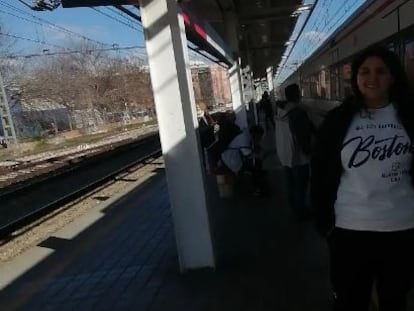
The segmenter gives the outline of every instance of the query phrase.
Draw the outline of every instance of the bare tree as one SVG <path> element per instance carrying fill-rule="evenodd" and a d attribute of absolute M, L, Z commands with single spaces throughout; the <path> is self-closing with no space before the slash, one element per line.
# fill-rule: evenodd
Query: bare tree
<path fill-rule="evenodd" d="M 108 114 L 122 114 L 127 107 L 135 111 L 147 110 L 153 112 L 153 99 L 149 75 L 138 63 L 129 62 L 124 58 L 101 51 L 99 47 L 88 42 L 80 42 L 73 48 L 81 52 L 74 54 L 61 55 L 45 58 L 37 62 L 33 61 L 30 73 L 21 80 L 20 84 L 25 97 L 30 98 L 45 98 L 61 104 L 73 111 L 75 110 L 88 111 L 95 117 L 95 111 L 102 115 Z"/>
<path fill-rule="evenodd" d="M 2 74 L 3 78 L 7 81 L 11 80 L 17 74 L 17 70 L 15 70 L 15 67 L 22 67 L 23 63 L 21 62 L 13 61 L 8 58 L 11 55 L 13 47 L 17 41 L 9 36 L 7 36 L 11 33 L 7 30 L 0 19 L 0 71 Z"/>

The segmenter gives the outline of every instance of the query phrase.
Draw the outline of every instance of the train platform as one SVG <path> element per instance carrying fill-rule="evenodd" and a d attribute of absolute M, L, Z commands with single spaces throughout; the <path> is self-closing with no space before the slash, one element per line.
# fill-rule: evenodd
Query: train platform
<path fill-rule="evenodd" d="M 315 310 L 319 311 L 330 310 L 330 291 L 328 277 L 328 262 L 326 246 L 316 233 L 311 222 L 294 220 L 286 204 L 286 191 L 283 181 L 283 171 L 275 159 L 270 159 L 267 164 L 272 191 L 271 197 L 254 197 L 239 192 L 231 199 L 223 200 L 210 193 L 210 214 L 215 220 L 212 228 L 218 265 L 215 270 L 198 270 L 180 274 L 164 169 L 157 169 L 146 183 L 134 189 L 126 196 L 96 211 L 91 212 L 56 233 L 52 237 L 0 267 L 1 282 L 0 311 L 57 311 L 75 310 L 79 311 L 132 310 L 149 311 L 166 310 L 170 311 L 229 310 L 287 310 L 292 311 Z M 213 188 L 215 180 L 210 180 L 209 189 Z M 270 142 L 275 139 L 269 135 L 265 138 Z"/>

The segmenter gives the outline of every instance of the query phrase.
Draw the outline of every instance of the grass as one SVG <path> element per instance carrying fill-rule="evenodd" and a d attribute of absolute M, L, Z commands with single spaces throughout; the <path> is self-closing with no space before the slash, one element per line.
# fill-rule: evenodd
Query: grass
<path fill-rule="evenodd" d="M 19 156 L 35 155 L 43 152 L 59 150 L 65 148 L 71 147 L 83 144 L 92 143 L 99 141 L 107 137 L 110 137 L 120 133 L 124 133 L 124 132 L 142 128 L 144 126 L 157 125 L 157 120 L 151 120 L 151 121 L 126 125 L 113 128 L 104 133 L 89 134 L 65 140 L 61 143 L 57 144 L 46 143 L 48 142 L 44 139 L 37 139 L 29 141 L 29 143 L 33 143 L 34 145 L 32 149 L 21 152 L 11 149 L 0 149 L 0 161 L 2 161 L 15 158 Z"/>

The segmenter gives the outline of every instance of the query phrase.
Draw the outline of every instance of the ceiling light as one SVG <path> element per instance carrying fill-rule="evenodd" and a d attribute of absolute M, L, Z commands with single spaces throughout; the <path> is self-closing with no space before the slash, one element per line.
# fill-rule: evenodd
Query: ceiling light
<path fill-rule="evenodd" d="M 304 11 L 309 10 L 313 7 L 313 4 L 305 4 L 301 5 L 298 9 L 297 7 L 297 11 L 302 11 L 300 12 Z"/>
<path fill-rule="evenodd" d="M 292 12 L 290 16 L 292 17 L 296 17 L 300 15 L 302 13 L 309 10 L 313 7 L 313 4 L 304 4 L 300 6 L 293 12 Z"/>

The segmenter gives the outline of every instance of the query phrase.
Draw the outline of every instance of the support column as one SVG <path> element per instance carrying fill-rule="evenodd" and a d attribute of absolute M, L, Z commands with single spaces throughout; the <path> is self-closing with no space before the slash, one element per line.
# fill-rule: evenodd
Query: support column
<path fill-rule="evenodd" d="M 250 84 L 251 100 L 253 107 L 254 116 L 255 120 L 255 124 L 258 125 L 259 123 L 259 119 L 257 103 L 257 91 L 254 84 L 253 73 L 251 67 L 253 63 L 252 58 L 252 54 L 249 47 L 248 40 L 246 40 L 247 57 L 248 65 L 246 69 L 248 73 L 249 82 Z"/>
<path fill-rule="evenodd" d="M 225 26 L 226 28 L 227 40 L 232 50 L 235 61 L 229 71 L 229 77 L 231 89 L 232 97 L 233 108 L 236 113 L 237 118 L 236 122 L 241 129 L 248 127 L 245 103 L 243 97 L 240 61 L 238 56 L 239 52 L 238 39 L 238 22 L 236 13 L 233 11 L 228 11 L 224 13 Z"/>
<path fill-rule="evenodd" d="M 17 144 L 17 138 L 16 134 L 13 120 L 9 106 L 7 96 L 2 77 L 0 72 L 0 124 L 3 129 L 4 139 L 8 145 L 13 144 L 15 147 Z"/>
<path fill-rule="evenodd" d="M 170 201 L 173 216 L 180 266 L 181 271 L 206 267 L 214 267 L 215 263 L 204 186 L 200 147 L 197 134 L 198 124 L 190 68 L 185 28 L 181 10 L 178 6 L 176 0 L 140 0 L 140 8 L 145 37 L 153 91 L 157 114 L 161 141 L 165 162 Z"/>
<path fill-rule="evenodd" d="M 267 73 L 267 79 L 269 94 L 274 97 L 274 92 L 273 75 L 273 67 L 271 66 L 269 67 L 268 67 L 266 71 Z"/>
<path fill-rule="evenodd" d="M 229 69 L 229 76 L 232 99 L 233 108 L 236 114 L 237 119 L 236 122 L 241 129 L 248 128 L 247 120 L 246 111 L 243 99 L 242 86 L 240 70 L 240 66 L 238 62 L 235 62 L 233 66 Z"/>
<path fill-rule="evenodd" d="M 273 72 L 273 67 L 271 66 L 269 66 L 266 71 L 267 75 L 267 79 L 269 94 L 270 99 L 272 107 L 274 112 L 276 111 L 276 103 L 275 105 L 276 99 L 274 87 Z"/>

